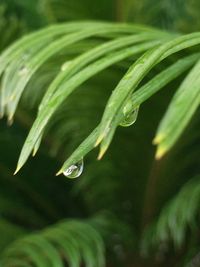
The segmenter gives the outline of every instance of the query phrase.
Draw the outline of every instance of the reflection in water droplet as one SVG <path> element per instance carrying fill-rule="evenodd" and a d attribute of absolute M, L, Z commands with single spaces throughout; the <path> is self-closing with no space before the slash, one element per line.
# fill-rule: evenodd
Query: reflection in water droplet
<path fill-rule="evenodd" d="M 139 106 L 137 107 L 133 110 L 128 113 L 124 114 L 123 120 L 121 121 L 120 126 L 125 127 L 132 126 L 130 125 L 134 124 L 137 119 L 139 108 Z"/>
<path fill-rule="evenodd" d="M 84 162 L 83 164 L 83 159 L 81 159 L 81 160 L 77 162 L 78 163 L 72 165 L 67 169 L 63 172 L 64 175 L 69 178 L 76 178 L 80 176 L 82 174 L 83 168 Z"/>
<path fill-rule="evenodd" d="M 19 75 L 22 76 L 26 74 L 27 74 L 28 70 L 28 68 L 24 65 L 22 65 L 19 69 Z"/>

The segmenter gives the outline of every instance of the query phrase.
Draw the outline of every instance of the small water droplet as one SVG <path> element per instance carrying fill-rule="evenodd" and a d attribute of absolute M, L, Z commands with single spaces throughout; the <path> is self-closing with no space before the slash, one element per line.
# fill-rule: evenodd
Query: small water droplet
<path fill-rule="evenodd" d="M 19 68 L 19 72 L 18 72 L 20 76 L 26 75 L 28 72 L 28 68 L 24 65 L 23 65 Z"/>
<path fill-rule="evenodd" d="M 69 178 L 76 178 L 80 176 L 82 174 L 83 168 L 84 162 L 83 164 L 83 159 L 81 159 L 81 160 L 77 162 L 78 163 L 72 165 L 67 169 L 63 172 L 64 175 Z"/>
<path fill-rule="evenodd" d="M 129 112 L 124 114 L 124 117 L 120 124 L 120 126 L 125 127 L 132 126 L 130 125 L 134 124 L 137 119 L 139 108 L 139 106 L 137 107 L 133 110 Z"/>
<path fill-rule="evenodd" d="M 61 71 L 64 71 L 70 66 L 71 62 L 72 61 L 68 61 L 64 63 L 61 67 Z"/>

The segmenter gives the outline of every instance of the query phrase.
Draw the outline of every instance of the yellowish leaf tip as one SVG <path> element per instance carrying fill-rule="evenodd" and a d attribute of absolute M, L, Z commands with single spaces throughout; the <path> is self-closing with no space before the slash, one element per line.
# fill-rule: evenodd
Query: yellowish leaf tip
<path fill-rule="evenodd" d="M 36 153 L 37 153 L 38 149 L 34 147 L 32 154 L 32 157 L 35 157 Z"/>
<path fill-rule="evenodd" d="M 96 147 L 100 144 L 104 137 L 104 135 L 102 133 L 97 139 L 95 143 L 94 147 Z"/>
<path fill-rule="evenodd" d="M 14 173 L 15 176 L 17 173 L 18 173 L 21 168 L 21 166 L 17 165 L 17 167 Z"/>
<path fill-rule="evenodd" d="M 97 158 L 99 160 L 101 160 L 105 153 L 107 149 L 107 147 L 103 146 L 105 147 L 101 147 Z"/>
<path fill-rule="evenodd" d="M 56 174 L 56 176 L 58 176 L 62 174 L 63 173 L 63 169 L 60 169 Z"/>
<path fill-rule="evenodd" d="M 156 153 L 155 157 L 157 161 L 158 160 L 161 159 L 167 151 L 166 148 L 162 147 L 158 147 Z"/>
<path fill-rule="evenodd" d="M 163 140 L 165 136 L 164 134 L 159 134 L 154 137 L 156 138 L 154 138 L 152 143 L 155 145 L 158 145 L 162 140 L 163 142 Z"/>

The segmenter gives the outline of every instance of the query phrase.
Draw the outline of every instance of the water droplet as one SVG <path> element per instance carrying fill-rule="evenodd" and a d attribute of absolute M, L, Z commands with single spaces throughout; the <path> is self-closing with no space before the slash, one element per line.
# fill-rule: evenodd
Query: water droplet
<path fill-rule="evenodd" d="M 18 72 L 20 76 L 26 75 L 28 72 L 28 68 L 24 65 L 23 65 L 19 68 L 19 72 Z"/>
<path fill-rule="evenodd" d="M 120 124 L 120 126 L 125 127 L 132 126 L 130 125 L 134 124 L 137 119 L 139 108 L 139 106 L 137 107 L 133 110 L 128 112 L 127 114 L 125 111 L 124 116 L 124 117 Z"/>
<path fill-rule="evenodd" d="M 77 162 L 78 163 L 72 165 L 67 169 L 63 172 L 64 175 L 69 178 L 76 178 L 80 176 L 82 174 L 83 168 L 84 162 L 83 164 L 83 159 L 81 159 L 81 160 Z"/>
<path fill-rule="evenodd" d="M 61 67 L 61 71 L 64 71 L 70 66 L 71 62 L 72 61 L 68 61 L 64 63 Z"/>

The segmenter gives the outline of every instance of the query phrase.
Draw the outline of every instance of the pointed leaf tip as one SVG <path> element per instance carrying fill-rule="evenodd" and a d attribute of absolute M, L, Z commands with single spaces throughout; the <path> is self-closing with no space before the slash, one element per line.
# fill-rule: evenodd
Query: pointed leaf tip
<path fill-rule="evenodd" d="M 108 131 L 109 128 L 105 128 L 108 129 L 101 133 L 100 134 L 97 139 L 94 145 L 94 147 L 97 147 L 102 141 L 105 137 L 107 135 Z"/>
<path fill-rule="evenodd" d="M 165 147 L 158 147 L 155 155 L 156 160 L 160 160 L 166 153 L 167 151 Z"/>
<path fill-rule="evenodd" d="M 32 153 L 32 157 L 35 157 L 36 153 L 37 153 L 38 149 L 34 148 Z"/>
<path fill-rule="evenodd" d="M 155 145 L 157 145 L 162 142 L 165 136 L 164 134 L 157 134 L 153 140 L 152 143 Z"/>
<path fill-rule="evenodd" d="M 102 135 L 100 135 L 97 139 L 94 145 L 94 147 L 96 147 L 100 144 L 103 139 L 104 136 Z"/>
<path fill-rule="evenodd" d="M 97 160 L 101 160 L 105 153 L 107 149 L 105 146 L 104 148 L 100 148 L 99 154 L 98 155 Z"/>
<path fill-rule="evenodd" d="M 21 166 L 17 166 L 17 167 L 13 175 L 16 175 L 19 171 L 21 168 Z"/>
<path fill-rule="evenodd" d="M 61 169 L 54 175 L 58 176 L 62 174 L 63 173 L 63 169 Z"/>

